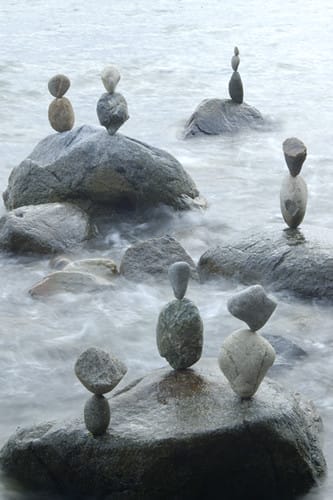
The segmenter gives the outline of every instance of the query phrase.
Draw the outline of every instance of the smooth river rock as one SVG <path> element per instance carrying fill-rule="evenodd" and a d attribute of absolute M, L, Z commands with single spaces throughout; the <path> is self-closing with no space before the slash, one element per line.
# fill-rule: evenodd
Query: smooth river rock
<path fill-rule="evenodd" d="M 114 288 L 114 284 L 109 280 L 88 272 L 84 272 L 79 270 L 60 270 L 47 275 L 32 286 L 29 291 L 30 295 L 36 298 L 45 298 L 60 293 L 91 293 Z"/>
<path fill-rule="evenodd" d="M 264 127 L 264 119 L 260 112 L 255 108 L 249 105 L 244 102 L 240 104 L 229 99 L 217 99 L 206 99 L 200 103 L 186 124 L 184 134 L 185 138 L 200 135 L 204 135 L 233 134 L 245 129 L 252 128 L 256 129 Z"/>
<path fill-rule="evenodd" d="M 27 158 L 11 172 L 6 191 L 2 194 L 7 209 L 13 209 L 23 205 L 39 204 L 57 201 L 70 201 L 93 212 L 97 210 L 110 218 L 113 210 L 131 210 L 155 207 L 163 204 L 180 210 L 191 208 L 199 194 L 194 182 L 175 158 L 166 152 L 120 134 L 110 136 L 104 128 L 84 125 L 68 132 L 50 135 L 41 141 Z"/>
<path fill-rule="evenodd" d="M 307 185 L 301 175 L 294 176 L 288 175 L 283 180 L 280 191 L 280 206 L 282 215 L 286 223 L 290 228 L 295 229 L 300 225 L 304 218 L 306 210 L 308 195 Z"/>
<path fill-rule="evenodd" d="M 190 277 L 191 271 L 190 265 L 186 262 L 179 261 L 171 265 L 168 270 L 168 275 L 175 297 L 180 300 L 184 298 L 187 288 Z"/>
<path fill-rule="evenodd" d="M 158 370 L 131 384 L 109 400 L 112 414 L 111 424 L 105 435 L 95 438 L 88 432 L 82 419 L 71 421 L 47 423 L 17 430 L 1 450 L 0 461 L 3 472 L 31 491 L 41 490 L 58 493 L 61 497 L 130 500 L 180 499 L 184 500 L 217 499 L 217 492 L 223 492 L 223 498 L 230 500 L 289 500 L 308 491 L 324 475 L 326 467 L 320 444 L 321 420 L 312 404 L 288 392 L 275 382 L 265 378 L 253 400 L 240 401 L 233 392 L 218 369 L 217 361 L 198 363 L 195 368 L 183 371 Z"/>
<path fill-rule="evenodd" d="M 333 299 L 333 232 L 327 228 L 306 225 L 302 230 L 290 229 L 281 230 L 280 226 L 255 229 L 244 234 L 238 239 L 232 240 L 222 245 L 207 250 L 199 259 L 198 268 L 200 279 L 203 282 L 209 279 L 231 278 L 247 285 L 259 283 L 264 286 L 269 286 L 276 291 L 287 290 L 305 298 L 316 298 Z"/>
<path fill-rule="evenodd" d="M 42 253 L 40 254 L 69 252 L 81 246 L 93 235 L 93 230 L 88 215 L 77 206 L 67 203 L 48 203 L 40 205 L 23 206 L 7 213 L 0 220 L 0 248 L 17 253 Z"/>

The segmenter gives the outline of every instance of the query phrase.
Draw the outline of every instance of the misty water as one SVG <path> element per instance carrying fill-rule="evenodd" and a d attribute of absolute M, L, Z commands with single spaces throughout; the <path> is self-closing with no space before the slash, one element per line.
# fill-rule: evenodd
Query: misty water
<path fill-rule="evenodd" d="M 169 151 L 181 162 L 209 204 L 206 211 L 152 217 L 146 223 L 113 225 L 96 248 L 83 249 L 75 257 L 111 257 L 118 263 L 126 248 L 135 241 L 168 233 L 178 239 L 195 261 L 211 246 L 226 242 L 252 227 L 274 226 L 279 233 L 284 227 L 279 208 L 279 188 L 286 169 L 281 147 L 284 138 L 296 135 L 308 146 L 308 156 L 302 172 L 309 189 L 309 202 L 303 226 L 322 226 L 324 232 L 331 232 L 333 207 L 333 146 L 331 125 L 333 121 L 333 66 L 330 62 L 333 43 L 333 4 L 328 0 L 295 0 L 284 6 L 277 0 L 235 0 L 229 3 L 218 0 L 182 0 L 76 1 L 8 0 L 0 3 L 0 192 L 4 192 L 10 171 L 28 155 L 39 140 L 53 132 L 48 123 L 47 108 L 52 99 L 47 89 L 47 82 L 56 72 L 68 75 L 73 83 L 67 95 L 74 107 L 77 125 L 88 124 L 98 125 L 95 109 L 98 98 L 104 91 L 98 74 L 106 64 L 113 63 L 120 68 L 122 78 L 118 88 L 128 102 L 130 117 L 120 132 Z M 115 290 L 101 293 L 60 294 L 44 300 L 33 299 L 28 293 L 30 287 L 49 272 L 49 258 L 12 256 L 2 253 L 0 257 L 0 447 L 17 428 L 51 419 L 68 418 L 80 415 L 88 393 L 74 377 L 73 366 L 80 351 L 93 345 L 112 352 L 129 365 L 127 380 L 166 365 L 156 349 L 155 328 L 160 308 L 173 297 L 169 284 L 156 284 L 121 282 Z M 309 355 L 275 376 L 281 383 L 315 402 L 324 422 L 324 449 L 329 469 L 333 461 L 333 356 L 333 309 L 324 301 L 302 301 L 286 293 L 274 295 L 280 304 L 264 329 L 265 333 L 280 334 L 297 343 Z M 240 71 L 245 91 L 245 101 L 258 108 L 272 124 L 269 131 L 248 132 L 232 137 L 210 137 L 184 141 L 180 135 L 185 122 L 200 101 L 210 97 L 227 97 L 228 82 L 231 74 L 230 59 L 235 45 L 239 46 L 241 58 Z M 199 307 L 205 326 L 204 356 L 216 357 L 223 338 L 241 325 L 227 312 L 226 303 L 228 297 L 243 286 L 234 282 L 222 280 L 211 284 L 190 283 L 188 295 Z M 329 472 L 323 486 L 312 490 L 305 498 L 325 500 L 333 496 L 333 480 Z M 27 494 L 2 481 L 0 488 L 0 499 L 27 500 Z M 1 201 L 0 215 L 6 212 Z"/>

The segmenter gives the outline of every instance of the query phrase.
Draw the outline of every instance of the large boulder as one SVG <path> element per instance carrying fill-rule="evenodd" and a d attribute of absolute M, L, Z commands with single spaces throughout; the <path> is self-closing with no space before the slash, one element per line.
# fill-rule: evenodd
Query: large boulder
<path fill-rule="evenodd" d="M 25 160 L 11 172 L 6 191 L 2 194 L 6 208 L 11 209 L 24 205 L 38 204 L 59 201 L 70 201 L 92 211 L 98 210 L 101 214 L 110 214 L 110 209 L 133 209 L 148 208 L 162 204 L 178 209 L 190 208 L 192 202 L 199 194 L 194 182 L 175 158 L 166 152 L 119 134 L 110 136 L 105 129 L 85 125 L 64 133 L 51 135 L 42 140 Z"/>
<path fill-rule="evenodd" d="M 304 226 L 301 231 L 297 229 L 291 229 L 269 228 L 245 234 L 238 240 L 208 250 L 199 258 L 198 269 L 199 275 L 202 282 L 212 278 L 234 278 L 245 284 L 259 283 L 270 286 L 275 290 L 287 290 L 305 298 L 320 298 L 333 299 L 333 233 L 327 229 L 308 226 Z"/>
<path fill-rule="evenodd" d="M 20 253 L 27 252 L 43 254 L 69 252 L 80 246 L 94 234 L 88 215 L 77 206 L 67 203 L 46 203 L 48 204 L 24 206 L 11 211 L 0 218 L 0 248 L 10 251 Z"/>
<path fill-rule="evenodd" d="M 311 403 L 285 391 L 280 385 L 267 379 L 263 382 L 254 398 L 243 401 L 235 395 L 218 369 L 216 360 L 205 361 L 193 369 L 177 371 L 161 369 L 131 384 L 110 399 L 111 421 L 109 431 L 96 439 L 87 431 L 82 419 L 70 422 L 47 423 L 19 430 L 10 438 L 0 453 L 0 463 L 4 472 L 32 491 L 40 489 L 76 498 L 123 499 L 214 499 L 222 497 L 231 500 L 273 500 L 290 499 L 309 490 L 325 472 L 325 463 L 320 443 L 321 420 Z"/>
<path fill-rule="evenodd" d="M 194 262 L 190 256 L 175 238 L 167 235 L 159 238 L 153 238 L 135 243 L 126 250 L 122 258 L 120 265 L 120 273 L 128 279 L 135 281 L 140 281 L 155 278 L 167 278 L 169 265 L 179 261 L 185 261 L 190 265 L 192 277 L 197 279 L 196 266 Z"/>
<path fill-rule="evenodd" d="M 232 134 L 248 128 L 262 128 L 264 125 L 264 120 L 260 112 L 255 108 L 245 103 L 240 104 L 235 102 L 230 99 L 206 99 L 200 103 L 186 124 L 184 134 L 185 138 L 200 135 L 205 135 Z"/>

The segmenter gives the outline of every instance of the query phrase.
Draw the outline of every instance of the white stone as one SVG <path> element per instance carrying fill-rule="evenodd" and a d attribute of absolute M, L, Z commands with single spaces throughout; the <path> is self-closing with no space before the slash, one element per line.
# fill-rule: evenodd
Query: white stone
<path fill-rule="evenodd" d="M 285 221 L 290 228 L 297 228 L 303 220 L 306 210 L 308 194 L 307 191 L 307 185 L 300 174 L 295 177 L 288 175 L 282 182 L 280 193 L 280 204 L 282 215 Z"/>
<path fill-rule="evenodd" d="M 275 352 L 270 343 L 259 334 L 248 329 L 242 329 L 234 332 L 226 338 L 222 345 L 218 360 L 220 368 L 229 382 L 233 391 L 242 398 L 249 398 L 254 395 L 265 376 L 267 371 L 272 365 L 275 359 Z"/>
<path fill-rule="evenodd" d="M 107 92 L 112 93 L 114 92 L 117 85 L 121 77 L 119 72 L 116 66 L 110 65 L 109 65 L 105 67 L 101 73 L 101 78 L 104 86 L 107 91 Z"/>

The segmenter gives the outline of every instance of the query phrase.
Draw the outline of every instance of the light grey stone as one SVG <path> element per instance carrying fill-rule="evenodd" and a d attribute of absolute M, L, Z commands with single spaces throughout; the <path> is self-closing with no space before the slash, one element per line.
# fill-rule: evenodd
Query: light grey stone
<path fill-rule="evenodd" d="M 32 286 L 29 291 L 30 295 L 37 298 L 47 297 L 59 293 L 83 293 L 81 292 L 89 293 L 106 290 L 107 289 L 114 288 L 114 285 L 108 280 L 94 274 L 77 270 L 72 270 L 72 271 L 63 269 L 49 274 Z"/>
<path fill-rule="evenodd" d="M 0 462 L 3 473 L 31 490 L 58 493 L 60 497 L 102 499 L 110 498 L 132 500 L 174 499 L 191 500 L 195 499 L 216 500 L 218 492 L 223 492 L 223 499 L 281 500 L 304 494 L 324 477 L 326 466 L 321 446 L 322 421 L 312 403 L 301 398 L 266 377 L 253 399 L 241 400 L 236 396 L 221 373 L 216 360 L 202 360 L 189 370 L 174 371 L 167 368 L 148 373 L 145 377 L 130 384 L 110 399 L 112 414 L 110 431 L 94 440 L 89 434 L 82 419 L 51 422 L 20 429 L 7 441 L 0 453 Z"/>
<path fill-rule="evenodd" d="M 233 71 L 237 71 L 238 69 L 239 63 L 240 65 L 240 60 L 238 47 L 235 47 L 234 50 L 234 54 L 231 60 L 231 64 Z"/>
<path fill-rule="evenodd" d="M 61 270 L 65 268 L 71 261 L 71 259 L 65 255 L 56 255 L 56 256 L 49 260 L 49 267 L 56 270 Z"/>
<path fill-rule="evenodd" d="M 290 228 L 295 229 L 300 225 L 304 218 L 306 210 L 308 194 L 307 186 L 301 175 L 293 176 L 288 174 L 283 180 L 280 191 L 280 206 L 282 215 L 285 221 Z"/>
<path fill-rule="evenodd" d="M 120 381 L 126 373 L 127 369 L 124 363 L 101 349 L 92 347 L 84 351 L 79 357 L 75 364 L 75 373 L 78 378 L 85 387 L 94 394 L 101 395 L 111 391 Z"/>
<path fill-rule="evenodd" d="M 107 280 L 112 280 L 119 274 L 116 263 L 112 259 L 104 258 L 91 258 L 89 259 L 83 259 L 67 262 L 63 269 L 65 272 L 72 271 L 90 273 L 96 276 L 98 276 Z"/>
<path fill-rule="evenodd" d="M 244 94 L 242 81 L 240 75 L 237 71 L 234 71 L 229 82 L 229 93 L 232 100 L 234 102 L 238 104 L 243 104 Z"/>
<path fill-rule="evenodd" d="M 101 78 L 104 86 L 108 93 L 112 93 L 114 92 L 117 85 L 120 80 L 121 76 L 117 67 L 112 65 L 107 65 L 103 70 L 101 74 Z"/>
<path fill-rule="evenodd" d="M 188 299 L 170 301 L 162 310 L 159 316 L 156 332 L 158 349 L 161 356 L 165 358 L 173 369 L 184 369 L 189 367 L 198 361 L 201 357 L 203 342 L 203 325 L 198 308 Z"/>
<path fill-rule="evenodd" d="M 117 93 L 104 93 L 100 98 L 97 104 L 97 114 L 100 124 L 105 127 L 110 135 L 114 135 L 119 128 L 129 119 L 127 103 L 125 99 L 121 94 Z"/>
<path fill-rule="evenodd" d="M 43 139 L 22 163 L 11 171 L 7 189 L 3 196 L 6 208 L 10 210 L 19 206 L 68 200 L 80 206 L 91 205 L 86 209 L 110 217 L 114 210 L 126 210 L 128 218 L 137 210 L 145 210 L 165 204 L 178 210 L 190 209 L 190 202 L 184 202 L 184 195 L 193 200 L 198 197 L 199 193 L 193 181 L 177 160 L 166 152 L 118 134 L 111 136 L 103 129 L 84 125 L 62 134 L 54 134 Z"/>
<path fill-rule="evenodd" d="M 85 424 L 89 432 L 90 432 L 95 436 L 99 436 L 103 435 L 106 431 L 109 425 L 110 421 L 110 408 L 108 400 L 104 396 L 95 394 L 90 398 L 89 398 L 84 407 L 84 418 Z"/>
<path fill-rule="evenodd" d="M 48 117 L 50 124 L 55 131 L 59 132 L 65 132 L 70 130 L 73 128 L 75 119 L 74 112 L 70 101 L 65 97 L 54 99 L 50 104 L 48 110 Z"/>
<path fill-rule="evenodd" d="M 298 139 L 294 137 L 286 139 L 283 143 L 283 150 L 285 159 L 291 175 L 295 177 L 300 173 L 303 164 L 305 160 L 307 155 L 307 151 L 306 147 L 304 143 Z"/>
<path fill-rule="evenodd" d="M 265 291 L 261 285 L 253 285 L 240 292 L 235 294 L 228 300 L 227 305 L 229 311 L 232 315 L 246 323 L 252 331 L 256 331 L 263 327 L 270 317 L 276 308 L 277 303 L 266 295 Z"/>
<path fill-rule="evenodd" d="M 74 205 L 67 203 L 47 203 L 39 205 L 22 206 L 5 214 L 0 220 L 0 248 L 19 253 L 39 253 L 43 254 L 52 253 L 62 253 L 67 251 L 71 251 L 83 245 L 93 234 L 93 230 L 88 215 L 82 210 Z"/>
<path fill-rule="evenodd" d="M 61 74 L 57 74 L 49 80 L 48 84 L 48 88 L 51 95 L 57 98 L 59 98 L 63 97 L 70 87 L 70 82 L 69 78 L 65 75 Z"/>
<path fill-rule="evenodd" d="M 180 300 L 184 297 L 186 292 L 191 272 L 191 268 L 187 262 L 176 262 L 170 266 L 168 270 L 168 274 L 169 278 L 175 297 Z"/>
<path fill-rule="evenodd" d="M 256 393 L 269 368 L 273 365 L 275 358 L 275 351 L 268 341 L 259 334 L 250 330 L 242 329 L 233 333 L 225 339 L 222 345 L 218 360 L 220 368 L 228 380 L 234 392 L 242 398 L 250 398 Z"/>

